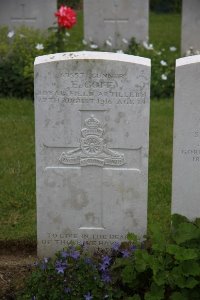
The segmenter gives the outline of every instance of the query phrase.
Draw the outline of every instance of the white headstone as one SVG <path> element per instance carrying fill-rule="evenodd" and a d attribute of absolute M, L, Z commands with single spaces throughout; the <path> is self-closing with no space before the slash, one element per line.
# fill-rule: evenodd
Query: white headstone
<path fill-rule="evenodd" d="M 126 40 L 128 41 L 134 36 L 138 43 L 148 39 L 148 34 L 149 5 L 149 0 L 84 0 L 84 36 L 87 41 L 91 40 L 100 47 L 104 46 L 107 40 L 112 43 L 111 48 L 120 49 L 127 47 Z"/>
<path fill-rule="evenodd" d="M 181 46 L 181 50 L 184 55 L 191 47 L 195 50 L 193 51 L 200 50 L 200 29 L 199 31 L 200 25 L 200 1 L 198 0 L 182 0 L 182 29 Z"/>
<path fill-rule="evenodd" d="M 200 216 L 200 83 L 200 55 L 178 59 L 176 63 L 175 109 L 174 114 L 174 131 L 173 168 L 172 213 L 176 213 L 184 215 L 190 219 L 193 219 Z"/>
<path fill-rule="evenodd" d="M 54 15 L 57 9 L 57 0 L 0 0 L 0 26 L 5 25 L 9 26 L 11 29 L 18 26 L 23 25 L 40 29 L 46 29 L 51 26 L 57 21 Z"/>
<path fill-rule="evenodd" d="M 37 58 L 35 62 L 35 105 L 37 192 L 38 255 L 50 255 L 57 250 L 67 246 L 72 241 L 78 243 L 85 241 L 91 247 L 109 248 L 117 240 L 124 241 L 128 232 L 133 232 L 142 236 L 146 232 L 147 220 L 148 150 L 149 122 L 149 98 L 150 64 L 149 59 L 122 54 L 95 52 L 78 52 L 42 56 Z"/>

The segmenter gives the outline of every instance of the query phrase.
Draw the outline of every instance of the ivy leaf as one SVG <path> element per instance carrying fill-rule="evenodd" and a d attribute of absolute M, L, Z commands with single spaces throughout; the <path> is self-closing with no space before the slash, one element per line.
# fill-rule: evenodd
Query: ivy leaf
<path fill-rule="evenodd" d="M 175 260 L 176 259 L 180 261 L 188 260 L 197 259 L 199 255 L 198 254 L 197 250 L 193 249 L 187 249 L 183 247 L 176 245 L 171 244 L 166 247 L 166 252 L 175 256 Z"/>

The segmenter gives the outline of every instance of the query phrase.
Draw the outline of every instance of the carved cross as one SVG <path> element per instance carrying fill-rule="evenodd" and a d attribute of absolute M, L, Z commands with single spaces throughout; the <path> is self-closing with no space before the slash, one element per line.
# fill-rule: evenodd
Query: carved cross
<path fill-rule="evenodd" d="M 19 17 L 11 17 L 11 21 L 14 22 L 23 22 L 21 23 L 28 22 L 34 22 L 36 21 L 36 17 L 27 17 L 25 11 L 25 4 L 23 3 L 20 4 L 21 10 L 21 16 Z"/>
<path fill-rule="evenodd" d="M 114 17 L 112 18 L 104 18 L 104 22 L 106 23 L 114 26 L 114 46 L 117 47 L 117 41 L 119 37 L 119 26 L 127 24 L 129 19 L 127 18 L 120 18 L 120 11 L 118 10 L 119 2 L 121 0 L 113 0 L 114 12 Z"/>
<path fill-rule="evenodd" d="M 54 165 L 46 167 L 46 170 L 51 170 L 56 174 L 61 168 L 65 173 L 71 172 L 78 177 L 80 181 L 76 183 L 70 183 L 74 194 L 78 197 L 79 205 L 84 201 L 85 194 L 87 194 L 88 202 L 87 210 L 85 214 L 86 217 L 82 218 L 82 223 L 79 227 L 79 230 L 101 230 L 105 229 L 103 211 L 104 201 L 109 201 L 109 199 L 104 199 L 103 192 L 103 187 L 107 172 L 114 171 L 118 172 L 125 170 L 133 172 L 141 172 L 141 148 L 134 149 L 120 148 L 115 149 L 111 147 L 104 142 L 104 130 L 99 121 L 95 115 L 95 111 L 91 111 L 90 117 L 85 119 L 85 121 L 80 131 L 80 143 L 77 147 L 71 146 L 67 147 L 44 145 L 45 151 L 51 152 L 51 156 L 56 158 Z M 84 178 L 89 179 L 90 185 L 89 187 L 82 183 L 81 177 L 84 183 Z M 132 158 L 132 162 L 130 162 L 130 158 Z M 52 155 L 52 150 L 54 154 Z"/>

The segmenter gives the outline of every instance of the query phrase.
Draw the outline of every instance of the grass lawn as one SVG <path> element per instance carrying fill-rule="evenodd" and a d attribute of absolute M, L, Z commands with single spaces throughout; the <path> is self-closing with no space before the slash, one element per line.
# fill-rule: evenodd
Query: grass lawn
<path fill-rule="evenodd" d="M 5 99 L 0 98 L 0 139 L 1 143 L 0 152 L 0 202 L 1 212 L 0 225 L 1 229 L 0 234 L 0 241 L 4 240 L 11 241 L 15 240 L 22 241 L 36 241 L 36 210 L 35 187 L 35 160 L 34 137 L 34 111 L 33 102 L 29 100 Z M 164 99 L 159 101 L 151 101 L 150 143 L 149 178 L 149 224 L 156 223 L 160 225 L 167 231 L 170 220 L 171 180 L 172 137 L 173 103 L 173 99 Z M 174 46 L 180 49 L 180 15 L 159 15 L 152 13 L 150 15 L 150 41 L 159 48 L 159 46 L 166 47 Z M 81 50 L 83 33 L 82 26 L 82 12 L 78 16 L 79 20 L 78 25 L 71 30 L 71 43 L 68 51 Z"/>

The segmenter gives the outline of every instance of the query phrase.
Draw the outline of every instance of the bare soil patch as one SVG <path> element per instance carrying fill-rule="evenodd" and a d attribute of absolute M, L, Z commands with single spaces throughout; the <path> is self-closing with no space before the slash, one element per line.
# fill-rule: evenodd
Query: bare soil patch
<path fill-rule="evenodd" d="M 36 247 L 34 243 L 18 242 L 8 242 L 4 241 L 0 243 L 0 299 L 5 300 L 12 300 L 16 299 L 16 295 L 22 290 L 24 286 L 25 280 L 29 275 L 32 269 L 34 262 L 37 261 L 36 251 Z"/>

